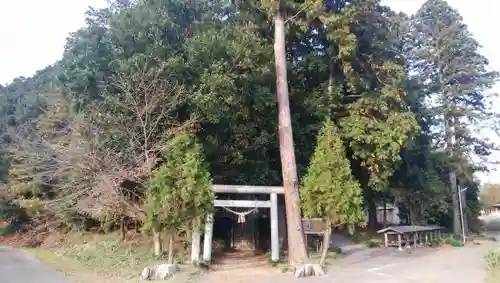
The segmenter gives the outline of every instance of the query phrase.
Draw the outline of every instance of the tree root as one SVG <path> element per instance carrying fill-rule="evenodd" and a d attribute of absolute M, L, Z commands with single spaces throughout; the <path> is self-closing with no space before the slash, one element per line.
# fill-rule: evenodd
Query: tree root
<path fill-rule="evenodd" d="M 297 278 L 312 276 L 325 276 L 325 272 L 320 264 L 303 264 L 305 265 L 297 266 L 295 269 L 294 276 Z"/>

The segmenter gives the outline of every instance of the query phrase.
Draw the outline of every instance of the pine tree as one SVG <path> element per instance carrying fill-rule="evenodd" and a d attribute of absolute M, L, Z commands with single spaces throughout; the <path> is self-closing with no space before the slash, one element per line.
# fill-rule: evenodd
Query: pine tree
<path fill-rule="evenodd" d="M 166 162 L 154 172 L 149 184 L 146 211 L 146 228 L 153 231 L 155 250 L 156 256 L 161 254 L 161 241 L 159 237 L 159 232 L 165 230 L 172 235 L 181 228 L 198 229 L 208 213 L 212 210 L 214 197 L 211 188 L 211 178 L 203 157 L 202 148 L 191 135 L 179 135 L 169 142 L 162 154 Z M 169 261 L 172 262 L 172 251 L 169 249 Z"/>
<path fill-rule="evenodd" d="M 323 218 L 327 226 L 324 236 L 323 251 L 320 264 L 323 266 L 329 246 L 329 239 L 331 232 L 331 227 L 346 224 L 350 226 L 364 223 L 364 214 L 363 216 L 361 189 L 359 183 L 353 179 L 349 161 L 346 157 L 345 149 L 340 138 L 339 131 L 332 121 L 328 119 L 319 132 L 316 148 L 312 157 L 308 171 L 304 178 L 301 193 L 302 208 L 305 216 Z"/>

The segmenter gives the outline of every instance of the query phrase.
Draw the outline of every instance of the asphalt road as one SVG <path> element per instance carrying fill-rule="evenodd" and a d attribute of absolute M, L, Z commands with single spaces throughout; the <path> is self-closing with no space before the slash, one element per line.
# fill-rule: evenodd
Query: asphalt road
<path fill-rule="evenodd" d="M 47 268 L 40 262 L 30 255 L 18 250 L 7 248 L 0 248 L 0 282 L 3 283 L 70 283 L 61 275 Z"/>
<path fill-rule="evenodd" d="M 350 283 L 354 282 L 359 283 L 442 283 L 446 282 L 461 283 L 480 283 L 484 282 L 486 274 L 486 269 L 483 257 L 489 249 L 500 246 L 497 242 L 484 241 L 479 245 L 471 245 L 461 248 L 447 248 L 435 251 L 428 249 L 428 253 L 423 247 L 418 251 L 414 251 L 410 254 L 396 252 L 392 255 L 384 255 L 378 256 L 344 267 L 339 267 L 328 272 L 326 277 L 315 281 L 315 283 Z"/>

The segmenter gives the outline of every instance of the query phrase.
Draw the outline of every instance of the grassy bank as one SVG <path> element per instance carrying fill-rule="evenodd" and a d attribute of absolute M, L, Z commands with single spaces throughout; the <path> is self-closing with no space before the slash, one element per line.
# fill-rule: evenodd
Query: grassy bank
<path fill-rule="evenodd" d="M 151 248 L 147 239 L 140 238 L 125 242 L 121 241 L 116 234 L 101 235 L 81 233 L 70 233 L 64 236 L 64 239 L 58 242 L 52 247 L 30 248 L 24 249 L 35 256 L 51 268 L 58 271 L 74 282 L 81 283 L 93 283 L 97 282 L 114 283 L 125 283 L 142 282 L 139 278 L 140 273 L 144 267 L 153 265 L 159 263 L 165 263 L 165 259 L 152 257 Z M 191 282 L 197 278 L 199 272 L 195 269 L 190 267 L 184 267 L 181 274 L 170 282 Z"/>

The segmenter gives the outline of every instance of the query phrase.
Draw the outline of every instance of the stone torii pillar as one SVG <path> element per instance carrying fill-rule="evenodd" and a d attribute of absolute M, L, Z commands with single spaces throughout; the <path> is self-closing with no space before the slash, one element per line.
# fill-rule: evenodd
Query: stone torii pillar
<path fill-rule="evenodd" d="M 278 204 L 277 200 L 278 198 L 276 193 L 271 193 L 270 196 L 271 205 L 270 209 L 271 241 L 271 260 L 274 261 L 278 261 L 279 259 L 279 242 L 278 219 Z"/>
<path fill-rule="evenodd" d="M 271 260 L 278 261 L 280 252 L 278 216 L 278 194 L 284 194 L 284 188 L 275 186 L 257 186 L 235 185 L 212 185 L 213 193 L 253 194 L 266 194 L 270 195 L 270 201 L 254 200 L 214 200 L 214 207 L 238 207 L 255 208 L 259 207 L 266 208 L 270 208 L 271 248 Z M 204 229 L 204 242 L 202 260 L 210 263 L 212 252 L 213 226 L 214 218 L 212 214 L 206 216 L 207 217 Z M 191 262 L 196 263 L 199 259 L 199 253 L 200 237 L 201 231 L 197 232 L 193 231 L 192 245 Z"/>
<path fill-rule="evenodd" d="M 213 226 L 213 214 L 208 214 L 207 217 L 205 225 L 204 241 L 203 252 L 203 261 L 207 263 L 211 261 L 212 249 Z"/>

